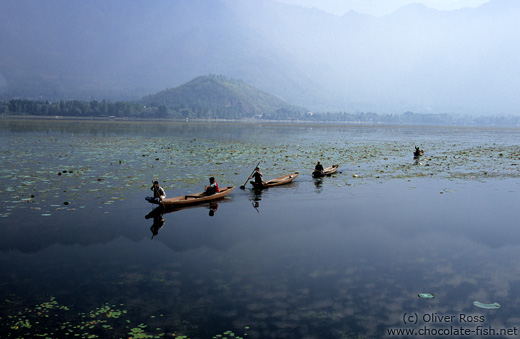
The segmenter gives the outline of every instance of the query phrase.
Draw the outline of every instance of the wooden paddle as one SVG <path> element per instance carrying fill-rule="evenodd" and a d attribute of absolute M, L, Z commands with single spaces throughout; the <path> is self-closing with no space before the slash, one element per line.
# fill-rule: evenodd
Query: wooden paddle
<path fill-rule="evenodd" d="M 253 174 L 255 170 L 253 170 L 251 173 L 251 174 L 248 178 L 244 184 L 244 185 L 240 186 L 240 189 L 245 189 L 245 185 L 247 184 L 247 182 Z M 256 167 L 258 167 L 260 163 L 260 160 L 256 166 L 255 167 L 256 170 Z"/>

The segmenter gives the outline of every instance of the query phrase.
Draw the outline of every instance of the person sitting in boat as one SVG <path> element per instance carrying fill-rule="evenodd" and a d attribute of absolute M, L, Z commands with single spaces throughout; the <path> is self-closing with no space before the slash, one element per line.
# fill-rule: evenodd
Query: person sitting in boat
<path fill-rule="evenodd" d="M 216 182 L 214 177 L 210 177 L 209 180 L 210 184 L 207 188 L 206 186 L 206 192 L 205 190 L 206 195 L 212 195 L 220 192 L 219 190 L 218 183 Z"/>
<path fill-rule="evenodd" d="M 154 181 L 153 184 L 153 186 L 149 189 L 153 190 L 154 194 L 154 197 L 150 199 L 146 199 L 149 200 L 151 202 L 160 203 L 164 198 L 165 200 L 166 196 L 164 189 L 161 187 L 159 185 L 158 181 Z"/>
<path fill-rule="evenodd" d="M 424 154 L 424 151 L 419 149 L 419 147 L 415 146 L 414 156 L 416 157 L 420 156 Z"/>
<path fill-rule="evenodd" d="M 319 172 L 319 173 L 323 174 L 324 170 L 324 169 L 321 163 L 319 162 L 321 161 L 318 161 L 315 167 L 315 172 Z"/>
<path fill-rule="evenodd" d="M 253 173 L 252 174 L 249 178 L 249 179 L 254 178 L 254 184 L 256 184 L 261 185 L 263 182 L 262 174 L 260 171 L 259 167 L 256 167 Z"/>

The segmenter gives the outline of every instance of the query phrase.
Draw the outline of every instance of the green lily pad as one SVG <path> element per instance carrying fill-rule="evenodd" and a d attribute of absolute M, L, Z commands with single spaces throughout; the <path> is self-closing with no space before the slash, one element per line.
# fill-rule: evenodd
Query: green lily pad
<path fill-rule="evenodd" d="M 496 302 L 494 303 L 488 304 L 482 303 L 478 301 L 474 301 L 473 304 L 474 306 L 485 309 L 496 309 L 500 308 L 500 304 Z"/>

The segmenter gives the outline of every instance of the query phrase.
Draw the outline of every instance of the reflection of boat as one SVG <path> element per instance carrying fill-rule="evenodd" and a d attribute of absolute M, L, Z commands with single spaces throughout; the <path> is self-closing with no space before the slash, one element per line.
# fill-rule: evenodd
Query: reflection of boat
<path fill-rule="evenodd" d="M 165 214 L 176 212 L 183 210 L 195 208 L 202 208 L 206 207 L 209 211 L 209 216 L 213 216 L 217 210 L 219 206 L 215 201 L 209 201 L 211 202 L 197 204 L 179 205 L 162 206 L 160 205 L 156 207 L 150 212 L 145 216 L 145 219 L 157 218 L 158 216 L 162 217 Z"/>
<path fill-rule="evenodd" d="M 253 187 L 258 189 L 281 185 L 287 184 L 294 180 L 299 174 L 299 172 L 295 172 L 281 177 L 262 182 L 261 184 L 255 183 L 254 181 L 250 181 L 250 182 L 253 186 Z"/>
<path fill-rule="evenodd" d="M 339 166 L 340 165 L 333 165 L 331 166 L 326 168 L 322 171 L 318 171 L 314 170 L 312 174 L 313 177 L 316 178 L 330 175 L 334 174 L 337 170 Z"/>
<path fill-rule="evenodd" d="M 218 209 L 218 205 L 215 201 L 211 201 L 205 204 L 192 204 L 175 206 L 163 206 L 161 205 L 155 208 L 145 216 L 145 219 L 153 219 L 153 224 L 150 228 L 153 235 L 152 238 L 157 235 L 159 230 L 163 227 L 165 223 L 165 219 L 163 217 L 164 214 L 175 212 L 186 209 L 193 208 L 207 207 L 209 210 L 209 215 L 211 218 L 215 214 Z"/>
<path fill-rule="evenodd" d="M 160 204 L 162 206 L 166 206 L 170 207 L 179 206 L 189 205 L 219 199 L 224 197 L 232 191 L 236 186 L 229 186 L 221 189 L 220 188 L 220 192 L 210 195 L 208 195 L 204 192 L 197 193 L 189 195 L 186 195 L 175 197 L 163 199 Z"/>

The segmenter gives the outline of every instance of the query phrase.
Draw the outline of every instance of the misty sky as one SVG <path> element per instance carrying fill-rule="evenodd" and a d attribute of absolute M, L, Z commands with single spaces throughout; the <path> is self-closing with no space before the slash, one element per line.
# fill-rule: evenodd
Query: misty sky
<path fill-rule="evenodd" d="M 434 9 L 443 10 L 451 10 L 469 7 L 477 7 L 489 1 L 490 0 L 278 0 L 283 3 L 299 5 L 310 8 L 314 7 L 327 12 L 340 16 L 351 10 L 357 11 L 357 12 L 379 16 L 390 14 L 401 7 L 413 3 L 420 3 Z"/>
<path fill-rule="evenodd" d="M 157 0 L 152 2 L 136 0 L 126 7 L 127 0 L 110 1 L 100 0 L 79 1 L 57 0 L 40 1 L 2 0 L 0 6 L 0 97 L 37 97 L 54 100 L 63 98 L 88 99 L 133 100 L 184 84 L 201 75 L 216 74 L 240 80 L 288 102 L 315 112 L 330 111 L 397 113 L 409 111 L 420 113 L 500 114 L 520 115 L 520 24 L 520 0 L 269 0 L 183 1 Z M 343 15 L 352 10 L 370 15 Z M 418 6 L 409 6 L 415 1 L 433 10 Z M 323 10 L 307 10 L 313 6 Z"/>

